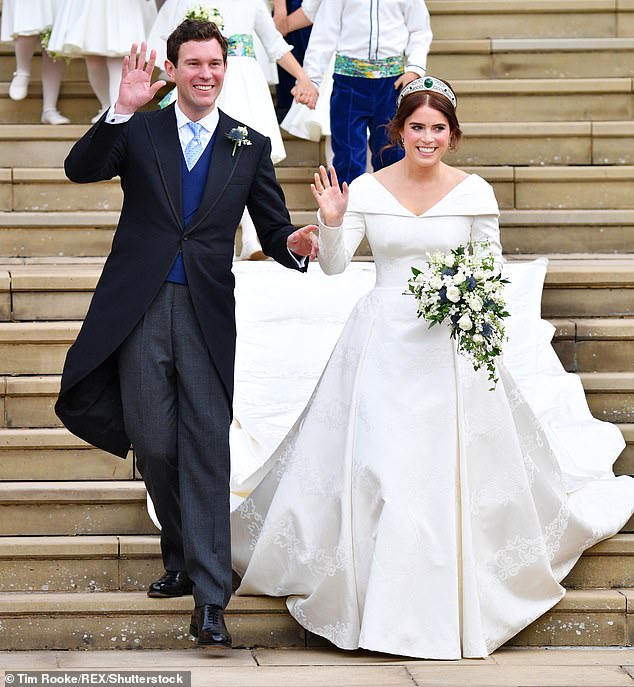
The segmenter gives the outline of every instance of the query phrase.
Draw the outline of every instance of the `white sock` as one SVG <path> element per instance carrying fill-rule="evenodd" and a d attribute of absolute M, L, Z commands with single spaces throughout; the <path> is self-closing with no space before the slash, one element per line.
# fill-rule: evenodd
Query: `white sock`
<path fill-rule="evenodd" d="M 92 89 L 99 101 L 102 109 L 108 108 L 110 104 L 109 91 L 109 78 L 108 69 L 105 56 L 87 55 L 85 59 L 88 77 Z"/>
<path fill-rule="evenodd" d="M 31 63 L 32 57 L 38 42 L 38 35 L 33 36 L 17 36 L 14 45 L 14 49 L 16 60 L 16 72 L 20 74 L 30 75 L 31 71 Z"/>
<path fill-rule="evenodd" d="M 118 57 L 106 57 L 109 80 L 109 90 L 110 104 L 115 104 L 118 98 L 119 89 L 122 73 L 122 58 Z"/>
<path fill-rule="evenodd" d="M 42 59 L 42 77 L 43 99 L 43 110 L 57 110 L 57 106 L 64 63 L 62 59 L 55 61 L 43 50 Z"/>

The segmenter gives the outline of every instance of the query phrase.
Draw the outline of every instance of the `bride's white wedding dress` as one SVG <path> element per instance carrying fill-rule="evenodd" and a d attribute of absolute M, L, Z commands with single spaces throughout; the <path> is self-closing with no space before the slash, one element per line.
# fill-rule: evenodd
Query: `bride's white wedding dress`
<path fill-rule="evenodd" d="M 415 299 L 403 295 L 411 266 L 422 263 L 428 251 L 447 250 L 470 240 L 488 240 L 496 257 L 500 256 L 496 203 L 491 187 L 476 175 L 469 176 L 420 217 L 404 208 L 373 176 L 367 174 L 352 182 L 344 229 L 320 228 L 320 263 L 326 272 L 343 271 L 365 233 L 376 262 L 376 286 L 356 304 L 306 407 L 266 465 L 264 479 L 232 514 L 233 563 L 243 578 L 238 593 L 288 596 L 287 607 L 300 624 L 345 649 L 362 648 L 404 655 L 442 659 L 486 656 L 555 604 L 565 593 L 560 583 L 585 548 L 619 531 L 634 510 L 634 479 L 613 476 L 610 466 L 624 447 L 617 427 L 592 419 L 586 409 L 551 407 L 535 385 L 539 333 L 518 316 L 524 332 L 511 329 L 516 345 L 507 366 L 499 364 L 500 382 L 492 392 L 485 371 L 474 372 L 469 361 L 458 355 L 445 327 L 430 328 L 416 317 Z M 564 393 L 578 398 L 580 389 L 566 389 Z"/>

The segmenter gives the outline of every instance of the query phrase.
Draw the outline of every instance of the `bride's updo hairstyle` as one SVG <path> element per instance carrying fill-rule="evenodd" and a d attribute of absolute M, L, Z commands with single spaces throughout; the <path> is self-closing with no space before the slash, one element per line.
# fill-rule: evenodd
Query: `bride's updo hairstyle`
<path fill-rule="evenodd" d="M 421 106 L 428 106 L 444 114 L 449 124 L 450 133 L 449 150 L 454 151 L 457 147 L 462 137 L 462 133 L 456 114 L 457 99 L 449 83 L 435 77 L 426 76 L 415 80 L 403 88 L 399 96 L 397 112 L 388 125 L 388 134 L 392 145 L 402 145 L 401 136 L 407 119 Z"/>

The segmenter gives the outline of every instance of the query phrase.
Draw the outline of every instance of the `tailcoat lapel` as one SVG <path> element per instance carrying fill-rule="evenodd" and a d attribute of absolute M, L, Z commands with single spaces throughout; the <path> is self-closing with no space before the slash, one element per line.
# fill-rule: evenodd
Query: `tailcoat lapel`
<path fill-rule="evenodd" d="M 145 119 L 150 141 L 156 157 L 159 173 L 165 189 L 167 198 L 180 231 L 183 231 L 181 163 L 182 153 L 178 132 L 174 106 L 172 105 L 156 113 L 155 117 Z"/>

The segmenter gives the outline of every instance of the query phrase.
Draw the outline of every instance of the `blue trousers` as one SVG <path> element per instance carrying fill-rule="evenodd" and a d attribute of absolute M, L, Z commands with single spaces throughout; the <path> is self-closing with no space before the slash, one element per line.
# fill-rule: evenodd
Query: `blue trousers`
<path fill-rule="evenodd" d="M 390 145 L 386 126 L 396 112 L 398 92 L 393 88 L 397 77 L 391 77 L 372 79 L 335 74 L 330 105 L 330 122 L 334 157 L 333 164 L 340 182 L 350 182 L 365 172 L 367 167 L 367 132 L 370 132 L 369 143 L 372 156 L 371 161 L 374 172 L 403 158 L 404 152 L 400 147 Z"/>

